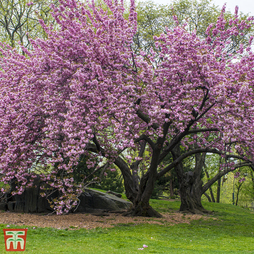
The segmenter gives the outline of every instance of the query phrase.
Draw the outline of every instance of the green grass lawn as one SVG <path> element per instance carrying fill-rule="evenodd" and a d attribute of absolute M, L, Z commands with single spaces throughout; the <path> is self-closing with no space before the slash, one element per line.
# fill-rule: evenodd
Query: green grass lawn
<path fill-rule="evenodd" d="M 86 253 L 96 254 L 127 253 L 221 253 L 254 253 L 254 213 L 245 209 L 230 205 L 207 203 L 204 202 L 204 208 L 215 212 L 208 220 L 202 220 L 193 221 L 189 224 L 178 224 L 173 226 L 169 226 L 145 224 L 138 225 L 130 224 L 122 224 L 112 228 L 87 230 L 83 229 L 77 230 L 60 230 L 49 228 L 36 228 L 28 227 L 28 232 L 26 249 L 25 253 L 34 253 L 38 254 L 45 253 L 50 253 L 54 254 L 61 253 L 71 254 Z M 177 201 L 173 202 L 157 200 L 152 200 L 150 204 L 160 212 L 169 212 L 176 211 L 179 207 L 180 203 Z M 11 253 L 5 251 L 4 244 L 3 229 L 7 225 L 0 225 L 0 239 L 0 253 Z M 143 250 L 139 250 L 145 243 L 148 247 Z M 216 220 L 211 219 L 216 217 Z"/>

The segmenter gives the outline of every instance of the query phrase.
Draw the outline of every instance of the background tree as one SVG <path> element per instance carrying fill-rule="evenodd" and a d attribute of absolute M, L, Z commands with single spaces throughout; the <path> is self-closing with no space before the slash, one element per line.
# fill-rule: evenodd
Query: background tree
<path fill-rule="evenodd" d="M 180 211 L 186 212 L 197 213 L 204 213 L 208 212 L 202 207 L 201 198 L 204 193 L 210 189 L 213 184 L 227 174 L 238 169 L 248 166 L 252 166 L 252 162 L 244 159 L 243 157 L 235 155 L 224 155 L 227 161 L 231 158 L 231 163 L 227 162 L 223 165 L 222 163 L 220 166 L 219 172 L 212 177 L 205 183 L 202 180 L 202 174 L 204 170 L 206 162 L 206 153 L 195 154 L 195 165 L 192 169 L 188 171 L 184 170 L 184 164 L 180 162 L 176 168 L 177 176 L 180 184 L 179 193 L 180 191 L 181 204 Z M 179 148 L 172 152 L 174 159 L 178 158 L 182 154 Z M 237 197 L 240 190 L 245 179 L 239 179 L 239 184 L 237 184 Z M 215 198 L 213 196 L 213 202 L 215 202 Z"/>
<path fill-rule="evenodd" d="M 13 47 L 18 47 L 18 42 L 20 42 L 22 46 L 28 47 L 30 43 L 30 39 L 41 38 L 45 38 L 47 35 L 43 30 L 39 23 L 39 19 L 43 19 L 45 23 L 53 23 L 54 21 L 50 14 L 51 10 L 50 5 L 51 1 L 41 0 L 30 1 L 28 0 L 0 0 L 0 23 L 1 41 L 9 44 Z M 51 2 L 57 4 L 57 0 Z"/>
<path fill-rule="evenodd" d="M 199 1 L 195 0 L 176 0 L 167 5 L 156 5 L 153 1 L 145 2 L 138 2 L 137 9 L 138 16 L 137 23 L 138 21 L 137 32 L 134 36 L 134 43 L 133 47 L 135 52 L 142 50 L 149 53 L 151 49 L 158 50 L 155 45 L 154 36 L 158 36 L 162 33 L 166 33 L 166 28 L 172 28 L 175 24 L 175 16 L 180 25 L 187 24 L 186 29 L 190 32 L 196 31 L 197 35 L 201 38 L 207 38 L 206 29 L 211 23 L 215 23 L 220 15 L 221 10 L 218 6 L 214 5 L 212 0 L 203 0 Z M 246 30 L 240 35 L 230 37 L 234 42 L 231 49 L 226 49 L 233 51 L 242 43 L 248 43 L 249 38 L 253 32 L 253 27 Z M 226 11 L 225 16 L 227 22 L 233 17 L 232 13 Z M 241 13 L 239 13 L 240 19 L 247 19 L 248 15 Z"/>
<path fill-rule="evenodd" d="M 185 1 L 175 1 L 171 6 L 160 6 L 156 5 L 152 2 L 147 3 L 142 3 L 137 7 L 138 17 L 138 31 L 134 38 L 135 46 L 136 44 L 135 50 L 141 49 L 149 53 L 151 49 L 156 50 L 155 42 L 153 38 L 162 32 L 165 33 L 165 27 L 170 27 L 174 26 L 174 15 L 177 16 L 178 23 L 182 24 L 187 23 L 186 29 L 190 32 L 196 31 L 200 38 L 205 38 L 209 35 L 206 32 L 207 28 L 211 23 L 215 23 L 220 14 L 221 10 L 219 8 L 212 4 L 212 1 Z M 250 27 L 243 32 L 242 34 L 232 35 L 231 42 L 228 47 L 223 50 L 229 53 L 235 53 L 239 47 L 241 43 L 247 44 L 253 30 L 254 29 Z M 225 13 L 226 25 L 227 27 L 229 20 L 234 16 L 230 13 Z M 216 200 L 219 201 L 219 196 L 220 178 L 218 178 L 218 188 Z M 211 187 L 209 187 L 210 194 L 213 201 L 215 201 Z M 240 19 L 245 19 L 249 16 L 240 13 Z M 204 168 L 202 164 L 200 168 Z M 209 174 L 207 170 L 205 174 Z M 209 37 L 213 39 L 213 36 Z"/>

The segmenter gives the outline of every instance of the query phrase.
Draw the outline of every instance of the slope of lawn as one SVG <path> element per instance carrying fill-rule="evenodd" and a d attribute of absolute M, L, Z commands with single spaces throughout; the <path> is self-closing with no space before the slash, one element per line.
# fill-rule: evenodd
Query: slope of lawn
<path fill-rule="evenodd" d="M 38 254 L 42 253 L 64 253 L 68 254 L 89 253 L 95 254 L 128 253 L 210 253 L 254 253 L 254 213 L 245 209 L 231 205 L 207 203 L 204 203 L 204 207 L 209 210 L 215 212 L 206 220 L 201 219 L 187 224 L 179 224 L 172 226 L 149 224 L 136 225 L 132 224 L 122 224 L 112 228 L 87 230 L 83 229 L 77 230 L 61 230 L 49 228 L 36 228 L 28 227 L 28 232 L 26 249 L 25 253 L 34 253 Z M 159 200 L 152 200 L 150 204 L 160 212 L 175 212 L 179 207 L 180 203 L 177 201 L 172 202 Z M 4 244 L 3 229 L 7 226 L 0 224 L 0 253 L 11 253 L 5 251 Z M 145 243 L 149 247 L 139 250 Z M 12 224 L 11 228 L 16 228 Z M 181 216 L 188 216 L 184 214 Z"/>

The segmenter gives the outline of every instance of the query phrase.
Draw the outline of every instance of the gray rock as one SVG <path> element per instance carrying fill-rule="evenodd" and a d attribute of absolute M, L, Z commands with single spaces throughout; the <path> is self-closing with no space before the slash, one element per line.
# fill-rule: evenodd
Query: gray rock
<path fill-rule="evenodd" d="M 111 194 L 117 197 L 122 198 L 122 194 L 114 192 L 109 190 L 110 191 L 108 191 L 105 193 Z"/>
<path fill-rule="evenodd" d="M 110 211 L 116 211 L 125 210 L 131 207 L 131 203 L 115 196 L 110 194 L 90 189 L 86 189 L 84 193 L 79 196 L 80 202 L 77 208 L 73 209 L 72 212 L 99 213 Z M 12 212 L 37 213 L 48 213 L 53 211 L 48 201 L 45 197 L 41 197 L 39 193 L 39 187 L 31 187 L 33 188 L 28 188 L 20 195 L 15 195 L 10 198 L 8 203 L 1 201 L 3 203 L 2 208 L 6 210 L 7 209 Z M 50 197 L 50 199 L 59 197 L 59 192 L 55 191 Z M 0 208 L 1 211 L 1 205 Z"/>
<path fill-rule="evenodd" d="M 92 209 L 99 210 L 97 209 L 108 211 L 117 211 L 130 208 L 131 207 L 131 203 L 115 196 L 113 195 L 94 190 L 90 189 L 86 189 L 85 192 L 80 195 L 79 200 L 80 198 L 80 203 L 75 212 L 86 212 L 90 213 Z"/>

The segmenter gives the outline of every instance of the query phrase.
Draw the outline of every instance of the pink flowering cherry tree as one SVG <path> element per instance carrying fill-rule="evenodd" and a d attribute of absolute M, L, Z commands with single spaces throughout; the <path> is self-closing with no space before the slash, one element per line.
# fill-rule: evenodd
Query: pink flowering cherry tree
<path fill-rule="evenodd" d="M 123 3 L 105 0 L 106 8 L 88 4 L 78 3 L 74 0 L 61 0 L 59 7 L 52 7 L 54 17 L 59 27 L 56 31 L 40 22 L 48 36 L 47 40 L 38 39 L 32 42 L 33 50 L 23 49 L 25 56 L 6 45 L 1 46 L 0 73 L 0 90 L 2 96 L 0 102 L 0 167 L 2 171 L 2 180 L 6 183 L 15 180 L 17 189 L 12 194 L 21 194 L 25 188 L 33 185 L 33 180 L 39 175 L 45 186 L 41 186 L 42 192 L 49 186 L 61 191 L 61 197 L 55 201 L 55 208 L 58 214 L 66 212 L 77 205 L 78 198 L 86 183 L 85 179 L 80 183 L 75 183 L 72 174 L 81 156 L 85 155 L 90 158 L 87 162 L 88 167 L 95 167 L 98 161 L 106 160 L 108 164 L 114 164 L 122 171 L 127 198 L 134 204 L 129 214 L 143 216 L 161 216 L 149 204 L 156 179 L 180 164 L 183 159 L 194 154 L 205 152 L 222 153 L 226 143 L 231 142 L 238 145 L 238 153 L 244 153 L 241 145 L 251 140 L 253 133 L 253 55 L 250 49 L 241 47 L 237 58 L 234 62 L 226 50 L 232 38 L 251 25 L 252 20 L 239 21 L 237 15 L 227 26 L 222 13 L 216 24 L 209 26 L 207 40 L 202 40 L 194 33 L 190 34 L 182 27 L 178 26 L 155 39 L 160 51 L 159 55 L 152 51 L 149 56 L 142 52 L 137 56 L 132 51 L 132 39 L 137 27 L 135 4 L 131 1 L 128 20 L 124 18 L 125 12 Z M 195 142 L 196 146 L 183 154 L 173 153 L 181 146 L 189 142 Z M 163 164 L 164 157 L 170 153 L 177 155 L 167 165 Z M 250 144 L 249 156 L 253 150 Z M 234 153 L 233 147 L 229 152 Z"/>

